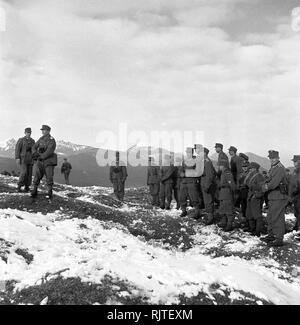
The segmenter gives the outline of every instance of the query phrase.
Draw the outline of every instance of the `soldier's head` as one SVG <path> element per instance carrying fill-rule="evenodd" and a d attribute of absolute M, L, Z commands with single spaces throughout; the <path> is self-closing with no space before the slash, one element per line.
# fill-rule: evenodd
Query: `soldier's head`
<path fill-rule="evenodd" d="M 67 158 L 62 159 L 65 161 L 63 162 L 67 162 Z"/>
<path fill-rule="evenodd" d="M 277 164 L 280 161 L 279 152 L 274 150 L 270 150 L 269 153 L 268 157 L 270 161 L 272 166 Z"/>
<path fill-rule="evenodd" d="M 293 159 L 291 160 L 294 162 L 294 166 L 296 167 L 300 166 L 300 155 L 295 155 Z"/>
<path fill-rule="evenodd" d="M 49 126 L 45 125 L 43 125 L 41 129 L 43 135 L 47 135 L 50 134 L 51 130 L 51 128 Z"/>
<path fill-rule="evenodd" d="M 188 159 L 191 159 L 193 156 L 193 148 L 191 147 L 187 147 L 186 150 L 186 155 Z"/>
<path fill-rule="evenodd" d="M 242 168 L 244 172 L 247 172 L 249 169 L 249 162 L 248 161 L 244 161 L 242 165 Z"/>
<path fill-rule="evenodd" d="M 227 150 L 229 151 L 229 155 L 232 157 L 236 156 L 237 152 L 237 148 L 236 148 L 233 146 L 232 146 Z"/>
<path fill-rule="evenodd" d="M 260 168 L 260 165 L 259 164 L 255 162 L 252 162 L 250 163 L 248 168 L 250 172 L 258 172 Z"/>
<path fill-rule="evenodd" d="M 204 152 L 204 148 L 203 145 L 199 144 L 195 144 L 194 147 L 196 154 L 199 155 L 203 153 Z"/>
<path fill-rule="evenodd" d="M 31 128 L 26 128 L 25 131 L 25 135 L 28 139 L 29 137 L 30 139 L 32 132 Z"/>
<path fill-rule="evenodd" d="M 245 163 L 249 162 L 249 158 L 246 154 L 242 153 L 241 154 L 240 152 L 239 156 L 242 160 L 244 164 Z"/>
<path fill-rule="evenodd" d="M 205 157 L 208 157 L 209 152 L 210 152 L 208 148 L 204 148 L 204 153 Z"/>
<path fill-rule="evenodd" d="M 220 143 L 216 143 L 215 148 L 216 152 L 219 153 L 222 151 L 223 151 L 223 145 Z"/>

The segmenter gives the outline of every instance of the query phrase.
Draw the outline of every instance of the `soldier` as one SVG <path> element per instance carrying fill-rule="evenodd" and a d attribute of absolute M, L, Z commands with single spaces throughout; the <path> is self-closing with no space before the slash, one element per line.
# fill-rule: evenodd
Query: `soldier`
<path fill-rule="evenodd" d="M 120 153 L 116 151 L 116 160 L 112 162 L 110 169 L 110 180 L 113 185 L 114 191 L 114 193 L 117 199 L 122 202 L 124 200 L 125 190 L 125 182 L 128 176 L 127 169 L 124 162 L 120 161 Z"/>
<path fill-rule="evenodd" d="M 161 166 L 160 171 L 160 194 L 159 192 L 160 199 L 160 208 L 163 209 L 170 210 L 170 208 L 172 200 L 172 194 L 174 183 L 174 176 L 177 172 L 177 170 L 170 160 L 172 159 L 171 155 L 165 155 L 164 158 L 163 166 Z"/>
<path fill-rule="evenodd" d="M 220 202 L 219 213 L 222 217 L 220 223 L 217 225 L 222 228 L 227 232 L 233 231 L 234 211 L 234 192 L 236 188 L 236 185 L 234 181 L 233 176 L 230 170 L 228 160 L 219 161 L 219 168 L 221 173 L 221 177 L 219 187 L 220 192 L 219 193 L 219 198 Z"/>
<path fill-rule="evenodd" d="M 230 163 L 231 171 L 233 175 L 236 185 L 237 183 L 239 178 L 242 173 L 243 172 L 242 167 L 243 162 L 241 157 L 237 155 L 237 148 L 236 148 L 233 146 L 231 146 L 228 150 L 231 158 Z"/>
<path fill-rule="evenodd" d="M 37 141 L 33 147 L 33 158 L 35 162 L 34 167 L 34 178 L 33 183 L 34 187 L 30 197 L 35 198 L 38 193 L 38 187 L 45 174 L 48 189 L 47 198 L 52 199 L 53 195 L 53 188 L 54 180 L 53 182 L 54 173 L 54 169 L 57 164 L 57 156 L 55 153 L 56 146 L 56 142 L 54 138 L 50 134 L 51 129 L 48 125 L 43 125 L 41 129 L 43 136 Z"/>
<path fill-rule="evenodd" d="M 249 174 L 249 162 L 245 161 L 242 166 L 243 171 L 238 180 L 238 197 L 235 206 L 239 208 L 240 208 L 242 217 L 245 221 L 245 225 L 243 228 L 244 231 L 248 231 L 250 229 L 249 226 L 248 220 L 246 220 L 247 199 L 248 197 L 248 187 L 246 183 L 246 179 Z"/>
<path fill-rule="evenodd" d="M 214 220 L 214 198 L 216 186 L 216 172 L 212 162 L 208 156 L 209 152 L 209 149 L 205 148 L 204 149 L 204 172 L 201 178 L 201 187 L 202 193 L 205 209 L 208 214 L 208 217 L 205 224 L 209 225 L 213 224 Z"/>
<path fill-rule="evenodd" d="M 246 154 L 242 153 L 240 153 L 239 156 L 240 157 L 242 161 L 242 165 L 248 163 L 249 163 L 249 158 Z"/>
<path fill-rule="evenodd" d="M 176 203 L 176 209 L 179 210 L 180 208 L 180 190 L 181 182 L 182 178 L 180 176 L 183 171 L 183 159 L 179 157 L 176 157 L 175 160 L 175 165 L 176 171 L 174 175 L 174 186 L 173 188 L 174 192 L 174 196 Z"/>
<path fill-rule="evenodd" d="M 294 162 L 295 169 L 293 175 L 292 173 L 290 183 L 289 190 L 289 194 L 292 204 L 293 202 L 294 208 L 294 214 L 296 218 L 296 222 L 295 226 L 292 230 L 299 231 L 300 225 L 300 155 L 295 155 L 292 161 Z"/>
<path fill-rule="evenodd" d="M 224 147 L 223 144 L 219 143 L 216 143 L 215 148 L 216 151 L 218 155 L 218 166 L 220 166 L 220 162 L 223 161 L 228 161 L 229 163 L 229 159 L 228 156 L 224 153 L 223 148 Z"/>
<path fill-rule="evenodd" d="M 61 172 L 64 176 L 66 184 L 66 185 L 70 185 L 69 179 L 69 175 L 70 175 L 72 169 L 72 165 L 68 162 L 67 158 L 64 158 L 64 163 L 63 163 L 61 168 Z"/>
<path fill-rule="evenodd" d="M 259 171 L 260 165 L 252 161 L 249 166 L 249 176 L 246 181 L 249 189 L 248 193 L 247 212 L 247 219 L 249 224 L 250 232 L 254 235 L 259 237 L 263 230 L 263 218 L 262 213 L 263 197 L 262 186 L 265 180 L 263 176 Z"/>
<path fill-rule="evenodd" d="M 182 212 L 181 217 L 187 216 L 187 201 L 189 197 L 193 206 L 195 210 L 192 216 L 193 218 L 198 219 L 200 216 L 200 211 L 201 205 L 199 191 L 199 178 L 203 175 L 204 167 L 204 160 L 203 147 L 200 145 L 196 145 L 196 151 L 197 157 L 193 159 L 193 148 L 186 148 L 186 157 L 184 160 L 183 167 L 180 174 L 181 178 L 180 193 L 180 199 Z"/>
<path fill-rule="evenodd" d="M 160 180 L 160 167 L 155 165 L 154 157 L 149 157 L 148 160 L 149 163 L 147 171 L 147 184 L 149 187 L 150 194 L 152 198 L 152 205 L 158 207 L 159 205 L 159 200 Z"/>
<path fill-rule="evenodd" d="M 267 242 L 269 247 L 278 247 L 283 245 L 283 240 L 285 232 L 285 209 L 288 202 L 288 197 L 287 178 L 286 174 L 285 167 L 281 164 L 278 151 L 271 150 L 269 153 L 269 158 L 271 163 L 271 167 L 268 180 L 262 187 L 263 192 L 268 192 L 269 208 L 267 217 L 268 231 L 268 235 L 260 240 Z"/>
<path fill-rule="evenodd" d="M 22 192 L 22 187 L 25 186 L 25 192 L 29 192 L 32 181 L 32 170 L 33 166 L 32 151 L 32 147 L 34 146 L 35 142 L 31 137 L 32 132 L 31 128 L 25 128 L 25 137 L 18 139 L 15 150 L 15 157 L 17 165 L 20 166 L 20 175 L 17 188 L 18 192 Z"/>

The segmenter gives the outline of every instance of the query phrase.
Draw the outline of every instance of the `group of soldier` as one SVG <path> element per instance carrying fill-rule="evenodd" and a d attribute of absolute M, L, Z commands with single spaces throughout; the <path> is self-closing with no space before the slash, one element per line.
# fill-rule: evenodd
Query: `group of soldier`
<path fill-rule="evenodd" d="M 57 164 L 57 154 L 55 153 L 56 145 L 56 140 L 50 135 L 51 129 L 48 125 L 43 125 L 41 129 L 42 133 L 42 136 L 36 143 L 32 137 L 32 128 L 25 128 L 25 136 L 19 139 L 17 142 L 15 150 L 15 158 L 20 170 L 20 174 L 18 184 L 18 192 L 23 192 L 22 188 L 24 187 L 24 192 L 30 192 L 31 183 L 33 177 L 33 188 L 31 192 L 31 197 L 36 198 L 38 194 L 38 186 L 45 175 L 48 192 L 47 190 L 47 198 L 52 199 L 53 195 L 54 173 L 54 169 Z M 72 167 L 65 157 L 61 170 L 65 177 L 66 184 L 69 184 L 69 177 Z"/>
<path fill-rule="evenodd" d="M 218 156 L 216 168 L 208 155 L 210 151 L 199 144 L 186 149 L 186 154 L 183 158 L 172 155 L 165 155 L 162 163 L 156 164 L 154 157 L 150 155 L 147 179 L 147 183 L 152 199 L 153 206 L 168 210 L 170 209 L 173 195 L 177 204 L 177 210 L 181 209 L 181 218 L 188 215 L 187 208 L 189 204 L 193 209 L 190 217 L 198 219 L 205 215 L 204 222 L 208 225 L 215 223 L 227 232 L 234 230 L 234 221 L 237 210 L 241 211 L 243 221 L 243 230 L 259 237 L 271 247 L 277 247 L 282 246 L 285 232 L 285 210 L 288 204 L 293 204 L 297 221 L 294 230 L 298 231 L 300 223 L 300 156 L 294 156 L 293 161 L 296 169 L 291 176 L 280 162 L 279 152 L 271 149 L 268 156 L 272 167 L 269 172 L 261 172 L 261 166 L 256 162 L 250 162 L 248 156 L 243 153 L 237 154 L 238 149 L 232 146 L 228 149 L 230 158 L 224 153 L 222 144 L 218 143 L 214 146 Z M 267 236 L 262 236 L 264 232 L 263 211 L 264 204 L 268 207 L 267 222 Z"/>

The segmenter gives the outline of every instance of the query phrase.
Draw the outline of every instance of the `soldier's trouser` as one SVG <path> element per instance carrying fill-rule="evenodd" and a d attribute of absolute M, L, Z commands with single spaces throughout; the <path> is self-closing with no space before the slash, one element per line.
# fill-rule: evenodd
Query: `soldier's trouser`
<path fill-rule="evenodd" d="M 171 183 L 161 183 L 160 186 L 160 190 L 159 194 L 160 202 L 161 207 L 165 207 L 165 206 L 169 208 L 171 204 L 172 200 L 172 196 L 173 184 Z"/>
<path fill-rule="evenodd" d="M 152 198 L 152 205 L 156 206 L 159 205 L 159 196 L 160 184 L 158 183 L 153 183 L 155 184 L 150 184 L 149 187 L 149 191 Z"/>
<path fill-rule="evenodd" d="M 294 229 L 294 230 L 298 231 L 300 228 L 300 205 L 299 203 L 295 203 L 294 206 L 294 214 L 296 218 L 296 223 Z"/>
<path fill-rule="evenodd" d="M 177 204 L 177 206 L 180 206 L 180 201 L 179 199 L 180 195 L 180 191 L 178 187 L 177 186 L 173 188 L 174 194 L 174 198 Z"/>
<path fill-rule="evenodd" d="M 186 210 L 187 206 L 187 200 L 190 199 L 193 207 L 197 210 L 200 210 L 200 206 L 199 185 L 196 181 L 190 182 L 182 182 L 180 188 L 180 198 L 181 208 L 183 211 Z"/>
<path fill-rule="evenodd" d="M 124 199 L 125 191 L 125 182 L 123 180 L 119 179 L 114 179 L 113 182 L 114 193 L 116 197 L 118 200 L 122 200 Z"/>
<path fill-rule="evenodd" d="M 248 199 L 247 204 L 246 218 L 247 218 L 250 228 L 251 231 L 255 231 L 258 233 L 262 232 L 263 223 L 262 210 L 262 206 L 263 202 L 262 199 L 254 198 L 250 198 L 252 199 Z"/>
<path fill-rule="evenodd" d="M 269 200 L 269 209 L 267 217 L 268 230 L 268 234 L 271 236 L 275 236 L 275 238 L 282 241 L 285 233 L 285 209 L 287 204 L 287 200 Z"/>
<path fill-rule="evenodd" d="M 70 183 L 69 182 L 69 178 L 70 172 L 64 172 L 64 176 L 66 184 L 69 185 Z"/>
<path fill-rule="evenodd" d="M 207 213 L 214 213 L 214 196 L 212 192 L 210 190 L 207 192 L 202 189 L 202 193 L 205 209 Z"/>
<path fill-rule="evenodd" d="M 20 166 L 20 175 L 18 183 L 19 187 L 20 186 L 30 187 L 32 182 L 32 174 L 33 166 L 30 164 L 24 164 L 23 162 Z"/>
<path fill-rule="evenodd" d="M 45 175 L 46 177 L 46 182 L 49 187 L 52 187 L 54 183 L 53 176 L 54 178 L 54 166 L 45 166 L 44 162 L 40 161 L 37 161 L 34 166 L 34 178 L 33 183 L 35 187 L 39 186 L 40 182 Z"/>

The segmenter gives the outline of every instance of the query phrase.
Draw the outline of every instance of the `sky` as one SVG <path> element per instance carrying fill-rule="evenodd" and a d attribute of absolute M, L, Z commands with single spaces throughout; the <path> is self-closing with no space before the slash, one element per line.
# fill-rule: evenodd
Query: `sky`
<path fill-rule="evenodd" d="M 212 151 L 216 142 L 222 142 L 227 150 L 232 144 L 242 152 L 252 152 L 266 157 L 269 149 L 279 150 L 284 163 L 290 162 L 292 154 L 300 154 L 300 27 L 300 11 L 292 10 L 300 6 L 300 0 L 98 0 L 0 0 L 0 17 L 5 13 L 5 30 L 0 31 L 0 140 L 21 137 L 25 127 L 30 126 L 34 129 L 33 137 L 39 138 L 41 124 L 50 124 L 54 138 L 97 147 L 103 131 L 109 130 L 118 136 L 120 123 L 126 124 L 129 132 L 137 131 L 144 132 L 147 137 L 140 143 L 146 145 L 152 131 L 175 132 L 202 132 L 204 145 Z"/>

